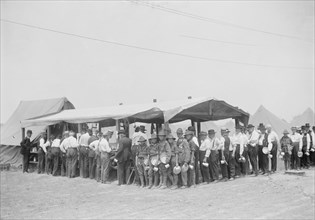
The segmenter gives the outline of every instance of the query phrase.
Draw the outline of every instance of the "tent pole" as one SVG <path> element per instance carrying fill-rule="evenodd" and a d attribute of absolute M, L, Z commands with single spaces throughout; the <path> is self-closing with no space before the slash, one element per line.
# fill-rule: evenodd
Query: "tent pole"
<path fill-rule="evenodd" d="M 119 122 L 120 124 L 119 119 L 116 119 L 116 133 L 117 131 L 117 134 L 120 129 L 119 130 L 120 126 Z M 118 143 L 118 135 L 116 138 L 116 143 Z"/>
<path fill-rule="evenodd" d="M 194 126 L 194 122 L 191 118 L 191 126 Z"/>
<path fill-rule="evenodd" d="M 47 140 L 50 140 L 51 132 L 51 126 L 48 126 L 47 129 Z"/>
<path fill-rule="evenodd" d="M 197 122 L 197 132 L 196 136 L 199 137 L 199 133 L 201 132 L 201 122 Z"/>
<path fill-rule="evenodd" d="M 239 121 L 236 117 L 235 120 L 235 127 L 239 125 Z"/>
<path fill-rule="evenodd" d="M 80 122 L 78 125 L 78 133 L 81 133 L 82 129 L 82 124 Z"/>
<path fill-rule="evenodd" d="M 101 123 L 99 121 L 98 125 L 98 129 L 100 133 L 101 131 Z"/>
<path fill-rule="evenodd" d="M 25 136 L 25 128 L 21 128 L 22 134 L 22 140 L 24 140 Z"/>

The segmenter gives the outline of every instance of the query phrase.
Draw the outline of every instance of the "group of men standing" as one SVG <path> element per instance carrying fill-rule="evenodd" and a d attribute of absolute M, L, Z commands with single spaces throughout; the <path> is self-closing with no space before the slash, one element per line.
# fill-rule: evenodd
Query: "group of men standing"
<path fill-rule="evenodd" d="M 201 131 L 198 140 L 194 126 L 190 126 L 185 132 L 180 128 L 176 131 L 177 139 L 167 130 L 163 129 L 147 138 L 146 131 L 144 126 L 137 127 L 131 139 L 127 137 L 124 130 L 118 131 L 119 140 L 117 150 L 113 151 L 108 143 L 114 132 L 110 131 L 104 134 L 95 130 L 83 130 L 82 134 L 76 138 L 74 131 L 64 131 L 62 138 L 52 135 L 48 141 L 44 133 L 39 141 L 38 158 L 38 173 L 46 173 L 55 176 L 59 174 L 72 178 L 76 176 L 78 167 L 80 177 L 93 179 L 104 184 L 109 183 L 109 176 L 110 164 L 113 160 L 117 165 L 117 171 L 118 185 L 128 184 L 131 178 L 130 171 L 133 167 L 135 183 L 143 188 L 168 188 L 175 189 L 179 188 L 196 187 L 196 184 L 233 180 L 241 176 L 248 175 L 256 176 L 260 174 L 267 175 L 276 172 L 278 153 L 285 163 L 285 169 L 295 169 L 308 168 L 311 163 L 315 164 L 314 132 L 310 128 L 309 123 L 302 127 L 300 133 L 296 127 L 292 127 L 292 132 L 290 136 L 288 131 L 283 131 L 284 135 L 280 140 L 270 125 L 261 124 L 256 128 L 250 123 L 246 128 L 238 125 L 235 128 L 235 132 L 232 136 L 227 128 L 222 128 L 217 138 L 215 130 L 211 129 L 207 132 Z M 31 146 L 30 138 L 33 133 L 29 130 L 26 137 L 21 143 L 24 157 L 23 162 L 23 172 L 28 172 L 28 163 L 27 159 Z M 219 178 L 220 172 L 223 177 Z M 271 169 L 268 168 L 271 162 Z"/>

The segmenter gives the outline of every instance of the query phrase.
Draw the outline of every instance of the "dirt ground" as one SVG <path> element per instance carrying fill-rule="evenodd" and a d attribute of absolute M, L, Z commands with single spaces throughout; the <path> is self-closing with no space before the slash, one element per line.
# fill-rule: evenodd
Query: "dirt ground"
<path fill-rule="evenodd" d="M 305 171 L 305 176 L 290 175 L 279 172 L 270 176 L 246 177 L 229 182 L 205 184 L 192 189 L 165 190 L 159 189 L 152 190 L 139 188 L 135 186 L 117 186 L 117 181 L 106 185 L 98 183 L 93 180 L 79 178 L 69 179 L 65 177 L 55 177 L 37 173 L 24 174 L 19 171 L 1 171 L 1 219 L 251 219 L 255 218 L 264 219 L 314 219 L 314 168 Z"/>

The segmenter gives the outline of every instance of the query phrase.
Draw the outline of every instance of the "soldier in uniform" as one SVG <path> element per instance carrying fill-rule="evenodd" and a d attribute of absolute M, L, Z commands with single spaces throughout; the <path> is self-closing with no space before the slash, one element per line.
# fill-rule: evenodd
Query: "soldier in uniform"
<path fill-rule="evenodd" d="M 20 152 L 23 156 L 23 174 L 24 172 L 28 173 L 29 162 L 29 158 L 31 147 L 32 146 L 31 143 L 30 139 L 32 135 L 32 131 L 27 129 L 26 136 L 22 141 L 20 144 L 21 148 L 21 150 Z"/>
<path fill-rule="evenodd" d="M 196 177 L 195 160 L 197 159 L 198 161 L 199 156 L 196 158 L 196 152 L 198 152 L 198 147 L 193 140 L 194 134 L 192 131 L 186 131 L 185 134 L 185 138 L 187 141 L 189 145 L 190 151 L 189 171 L 188 176 L 189 174 L 190 183 L 192 187 L 196 187 Z"/>
<path fill-rule="evenodd" d="M 159 181 L 159 171 L 153 168 L 158 167 L 158 153 L 159 153 L 157 141 L 157 136 L 156 134 L 152 134 L 150 139 L 149 154 L 149 163 L 150 167 L 148 172 L 149 180 L 149 187 L 147 188 L 151 189 L 153 186 L 153 177 L 154 179 L 154 186 L 155 188 L 158 187 Z M 155 164 L 152 163 L 153 159 L 155 159 Z"/>
<path fill-rule="evenodd" d="M 293 143 L 290 137 L 288 136 L 289 132 L 286 130 L 284 130 L 283 135 L 283 136 L 280 140 L 281 151 L 281 155 L 284 161 L 285 169 L 287 171 L 289 169 L 290 165 L 291 156 L 292 144 Z"/>
<path fill-rule="evenodd" d="M 175 141 L 175 137 L 171 134 L 169 134 L 166 139 L 169 144 L 171 148 L 171 155 L 170 164 L 170 168 L 168 168 L 168 178 L 171 182 L 172 188 L 173 189 L 177 188 L 177 184 L 176 186 L 174 180 L 174 175 L 173 170 L 177 163 L 178 159 L 178 149 L 177 145 Z"/>
<path fill-rule="evenodd" d="M 141 136 L 138 141 L 139 145 L 137 146 L 136 155 L 136 167 L 138 171 L 140 182 L 141 186 L 139 187 L 144 188 L 148 182 L 144 180 L 147 180 L 147 173 L 145 161 L 149 156 L 148 147 L 146 142 L 148 141 L 143 137 Z"/>
<path fill-rule="evenodd" d="M 160 180 L 160 185 L 161 189 L 163 189 L 167 188 L 167 172 L 170 166 L 169 163 L 171 156 L 171 149 L 169 144 L 166 140 L 166 136 L 165 132 L 161 130 L 158 134 L 159 141 L 158 144 L 159 156 L 159 160 L 162 162 L 159 164 Z"/>
<path fill-rule="evenodd" d="M 178 183 L 178 175 L 181 175 L 182 185 L 182 187 L 180 188 L 184 189 L 188 187 L 188 173 L 187 175 L 188 169 L 188 165 L 190 161 L 191 157 L 191 153 L 190 148 L 188 141 L 184 138 L 182 138 L 178 140 L 178 160 L 176 166 L 180 166 L 181 168 L 181 173 L 177 175 L 174 176 L 174 185 L 177 185 Z M 188 131 L 184 134 L 192 136 L 192 132 Z"/>

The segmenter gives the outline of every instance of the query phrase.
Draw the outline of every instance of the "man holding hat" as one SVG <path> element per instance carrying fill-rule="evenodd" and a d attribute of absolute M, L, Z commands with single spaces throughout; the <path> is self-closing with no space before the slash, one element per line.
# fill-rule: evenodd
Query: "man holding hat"
<path fill-rule="evenodd" d="M 141 136 L 138 141 L 139 145 L 137 146 L 136 157 L 136 165 L 138 172 L 140 180 L 140 187 L 143 188 L 148 184 L 147 176 L 147 172 L 145 168 L 146 166 L 145 162 L 144 164 L 145 159 L 149 157 L 149 150 L 147 144 L 146 145 L 147 140 L 143 137 Z"/>
<path fill-rule="evenodd" d="M 178 175 L 181 175 L 182 187 L 180 188 L 184 189 L 187 188 L 188 182 L 188 173 L 187 175 L 188 169 L 188 165 L 190 161 L 191 157 L 191 154 L 190 147 L 188 142 L 184 137 L 178 145 L 178 161 L 176 165 L 181 167 L 181 173 L 179 174 L 175 174 L 174 180 L 174 184 L 177 185 L 178 183 Z M 186 131 L 185 134 L 188 134 L 189 132 L 190 131 Z"/>
<path fill-rule="evenodd" d="M 126 184 L 128 179 L 130 175 L 130 163 L 131 149 L 132 141 L 130 138 L 126 137 L 125 131 L 123 130 L 119 130 L 121 131 L 118 131 L 119 138 L 118 145 L 118 149 L 115 155 L 114 160 L 116 160 L 118 165 L 117 167 L 117 171 L 118 185 Z"/>
<path fill-rule="evenodd" d="M 171 154 L 170 165 L 171 165 L 169 169 L 168 170 L 168 179 L 171 181 L 172 189 L 176 189 L 178 186 L 173 183 L 175 183 L 174 178 L 175 178 L 175 174 L 173 172 L 174 166 L 175 168 L 177 163 L 178 165 L 178 147 L 175 141 L 175 137 L 171 134 L 169 134 L 166 138 L 166 139 L 169 144 L 171 148 Z"/>
<path fill-rule="evenodd" d="M 189 145 L 190 153 L 189 170 L 188 175 L 189 181 L 191 186 L 196 187 L 196 172 L 195 161 L 199 159 L 197 158 L 196 157 L 196 152 L 198 148 L 198 147 L 193 140 L 194 134 L 192 131 L 187 130 L 184 135 Z"/>
<path fill-rule="evenodd" d="M 246 160 L 245 159 L 242 155 L 243 155 L 244 147 L 244 142 L 243 136 L 241 132 L 242 127 L 239 125 L 238 124 L 235 128 L 235 133 L 232 138 L 232 142 L 233 146 L 235 149 L 235 166 L 236 178 L 240 177 L 241 173 L 241 166 L 242 160 Z"/>
<path fill-rule="evenodd" d="M 22 141 L 20 144 L 21 148 L 21 150 L 20 152 L 23 156 L 23 173 L 26 172 L 28 173 L 29 161 L 29 157 L 32 145 L 30 139 L 32 135 L 32 131 L 31 130 L 27 130 L 26 136 Z"/>
<path fill-rule="evenodd" d="M 315 132 L 314 134 L 315 130 L 315 126 L 314 125 L 312 129 L 308 128 L 309 126 L 310 128 L 309 123 L 306 124 L 309 125 L 305 127 L 309 130 L 308 132 L 310 135 L 311 140 L 310 153 L 310 157 L 309 155 L 310 159 L 311 165 L 315 165 Z"/>
<path fill-rule="evenodd" d="M 156 134 L 152 134 L 149 140 L 150 141 L 149 152 L 149 163 L 150 167 L 148 172 L 149 180 L 149 185 L 148 189 L 151 189 L 153 186 L 153 177 L 154 179 L 154 187 L 158 187 L 159 181 L 159 171 L 153 168 L 157 168 L 158 164 L 158 157 L 159 151 L 157 141 L 157 136 Z"/>
<path fill-rule="evenodd" d="M 229 130 L 226 128 L 221 128 L 221 135 L 222 137 L 220 139 L 220 154 L 219 152 L 221 170 L 222 174 L 222 180 L 225 181 L 229 179 L 230 180 L 234 180 L 235 174 L 235 161 L 233 153 L 233 149 L 230 138 L 229 137 Z"/>
<path fill-rule="evenodd" d="M 195 170 L 195 180 L 196 184 L 199 184 L 199 175 L 200 171 L 199 168 L 200 170 L 199 161 L 199 145 L 198 138 L 196 136 L 196 130 L 194 126 L 190 126 L 189 125 L 188 130 L 193 132 L 194 135 L 192 139 L 196 146 L 197 146 L 195 150 L 195 166 L 194 164 Z"/>
<path fill-rule="evenodd" d="M 302 137 L 297 131 L 297 127 L 293 126 L 295 127 L 291 127 L 292 134 L 289 137 L 291 138 L 293 147 L 291 157 L 291 168 L 293 169 L 300 170 L 301 166 L 300 162 L 300 158 L 298 156 L 298 152 L 302 151 L 303 142 L 302 141 Z"/>
<path fill-rule="evenodd" d="M 163 189 L 167 188 L 167 171 L 169 168 L 169 163 L 171 156 L 171 149 L 169 144 L 166 140 L 166 135 L 164 131 L 162 129 L 158 134 L 159 141 L 158 145 L 159 155 L 159 159 L 161 162 L 159 165 L 160 176 L 163 178 L 160 178 L 160 185 L 161 189 Z"/>
<path fill-rule="evenodd" d="M 283 160 L 284 160 L 285 170 L 287 171 L 289 169 L 290 165 L 291 155 L 291 151 L 293 147 L 292 144 L 293 143 L 290 137 L 288 136 L 289 132 L 286 130 L 283 131 L 283 136 L 280 140 L 281 152 L 280 154 Z"/>
<path fill-rule="evenodd" d="M 305 126 L 302 126 L 302 144 L 303 142 L 302 149 L 303 155 L 301 161 L 301 166 L 304 168 L 309 169 L 310 164 L 309 157 L 309 153 L 311 142 L 311 138 L 308 132 L 308 131 Z"/>
<path fill-rule="evenodd" d="M 99 147 L 100 141 L 104 139 L 103 137 L 103 133 L 102 132 L 98 132 L 98 139 L 89 144 L 89 148 L 93 150 L 94 150 L 95 154 L 95 165 L 96 163 L 95 172 L 95 178 L 97 182 L 100 182 L 101 178 L 101 153 Z"/>
<path fill-rule="evenodd" d="M 266 126 L 268 137 L 268 149 L 271 155 L 272 155 L 271 162 L 271 173 L 275 173 L 277 169 L 277 157 L 278 147 L 279 139 L 277 134 L 272 130 L 272 126 L 270 124 L 266 125 Z"/>
<path fill-rule="evenodd" d="M 248 130 L 248 145 L 247 143 L 248 153 L 251 165 L 253 170 L 253 174 L 256 176 L 258 175 L 257 162 L 257 156 L 258 148 L 257 148 L 259 136 L 258 132 L 255 129 L 255 125 L 254 127 L 251 123 L 247 126 Z"/>
<path fill-rule="evenodd" d="M 208 132 L 208 135 L 210 143 L 210 167 L 210 173 L 211 181 L 213 181 L 218 182 L 219 178 L 219 166 L 218 162 L 219 156 L 218 151 L 220 147 L 220 142 L 215 136 L 216 133 L 214 129 L 210 129 Z"/>
<path fill-rule="evenodd" d="M 260 133 L 258 141 L 259 151 L 261 153 L 261 157 L 260 162 L 261 160 L 261 165 L 262 175 L 268 175 L 269 171 L 269 161 L 268 154 L 263 153 L 263 149 L 264 147 L 268 147 L 268 135 L 265 127 L 261 122 L 258 128 L 259 129 L 261 133 Z"/>
<path fill-rule="evenodd" d="M 199 150 L 199 159 L 201 166 L 201 172 L 203 177 L 203 181 L 207 183 L 208 185 L 210 182 L 210 176 L 209 165 L 210 161 L 209 159 L 211 148 L 211 144 L 206 132 L 202 131 L 201 131 L 199 135 L 201 142 L 201 144 Z"/>

